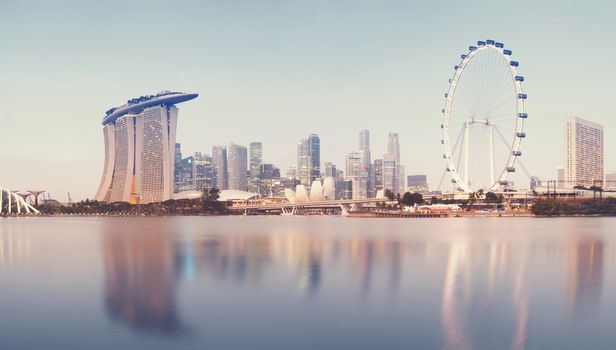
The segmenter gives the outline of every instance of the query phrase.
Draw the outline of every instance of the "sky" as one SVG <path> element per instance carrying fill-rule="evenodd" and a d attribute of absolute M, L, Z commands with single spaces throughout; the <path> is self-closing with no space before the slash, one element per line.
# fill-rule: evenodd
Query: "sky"
<path fill-rule="evenodd" d="M 331 161 L 344 169 L 344 155 L 358 148 L 359 130 L 370 129 L 372 158 L 379 158 L 385 151 L 388 132 L 400 134 L 401 158 L 408 174 L 427 174 L 431 186 L 437 188 L 446 165 L 442 157 L 441 112 L 453 67 L 470 45 L 489 38 L 504 42 L 520 63 L 519 73 L 527 77 L 523 88 L 529 96 L 526 107 L 529 117 L 525 127 L 527 138 L 522 142 L 523 164 L 530 174 L 546 180 L 555 179 L 555 168 L 564 164 L 564 118 L 575 115 L 604 125 L 606 171 L 616 171 L 616 124 L 613 105 L 616 25 L 612 22 L 616 4 L 609 1 L 438 1 L 357 0 L 165 1 L 34 1 L 0 0 L 0 186 L 16 189 L 44 189 L 63 202 L 69 192 L 73 200 L 93 198 L 103 170 L 104 147 L 101 121 L 105 111 L 132 98 L 165 90 L 198 92 L 198 99 L 178 105 L 180 110 L 177 138 L 185 155 L 196 151 L 210 153 L 212 145 L 234 143 L 247 145 L 252 141 L 263 141 L 263 161 L 276 164 L 283 172 L 296 161 L 296 147 L 299 140 L 315 132 L 321 137 L 321 162 Z"/>

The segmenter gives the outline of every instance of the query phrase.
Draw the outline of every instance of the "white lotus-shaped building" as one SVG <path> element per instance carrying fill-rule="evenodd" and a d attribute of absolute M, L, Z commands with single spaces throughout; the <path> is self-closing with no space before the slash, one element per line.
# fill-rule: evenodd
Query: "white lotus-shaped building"
<path fill-rule="evenodd" d="M 313 181 L 309 192 L 304 185 L 297 185 L 295 191 L 288 189 L 284 189 L 285 197 L 292 203 L 310 202 L 327 200 L 331 200 L 335 199 L 335 191 L 333 179 L 331 176 L 324 179 L 323 183 L 319 180 Z"/>

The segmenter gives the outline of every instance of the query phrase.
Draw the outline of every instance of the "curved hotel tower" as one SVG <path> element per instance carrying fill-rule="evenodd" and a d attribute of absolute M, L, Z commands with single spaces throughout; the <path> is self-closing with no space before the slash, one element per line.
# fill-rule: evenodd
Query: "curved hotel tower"
<path fill-rule="evenodd" d="M 102 121 L 105 144 L 105 158 L 104 169 L 100 185 L 94 200 L 108 202 L 129 202 L 133 204 L 159 202 L 173 198 L 173 165 L 178 109 L 175 105 L 195 98 L 199 95 L 176 92 L 163 92 L 156 95 L 144 96 L 130 100 L 125 105 L 108 110 Z"/>

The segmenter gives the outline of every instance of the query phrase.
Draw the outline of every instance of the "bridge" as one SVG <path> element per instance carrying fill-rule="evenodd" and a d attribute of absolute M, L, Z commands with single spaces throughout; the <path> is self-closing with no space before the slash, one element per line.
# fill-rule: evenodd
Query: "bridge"
<path fill-rule="evenodd" d="M 366 204 L 384 202 L 388 202 L 388 198 L 367 198 L 369 199 L 332 200 L 310 201 L 294 202 L 286 201 L 282 201 L 278 203 L 237 203 L 226 208 L 230 211 L 240 211 L 246 214 L 252 213 L 278 211 L 283 215 L 291 215 L 300 214 L 308 210 L 317 210 L 340 209 L 344 215 L 351 211 L 356 211 Z"/>

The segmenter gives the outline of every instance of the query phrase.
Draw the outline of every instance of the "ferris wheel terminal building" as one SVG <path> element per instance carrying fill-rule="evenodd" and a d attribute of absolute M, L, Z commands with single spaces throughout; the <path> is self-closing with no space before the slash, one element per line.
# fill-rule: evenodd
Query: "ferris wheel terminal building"
<path fill-rule="evenodd" d="M 155 95 L 143 96 L 129 100 L 126 104 L 107 111 L 102 121 L 105 147 L 105 157 L 103 173 L 99 187 L 94 198 L 98 201 L 109 202 L 128 202 L 132 204 L 141 204 L 164 201 L 173 198 L 173 160 L 175 147 L 178 112 L 176 104 L 194 99 L 199 94 L 165 91 Z"/>

